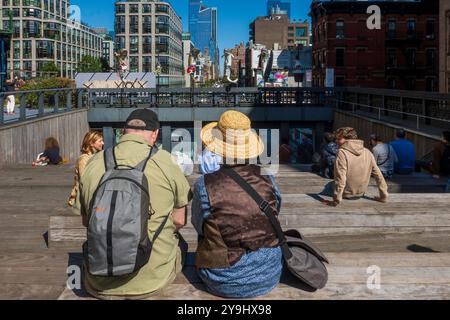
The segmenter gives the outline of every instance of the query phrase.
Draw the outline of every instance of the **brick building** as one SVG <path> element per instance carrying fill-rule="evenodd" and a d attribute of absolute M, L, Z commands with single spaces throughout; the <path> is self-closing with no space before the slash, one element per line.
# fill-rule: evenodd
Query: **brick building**
<path fill-rule="evenodd" d="M 276 14 L 266 17 L 257 17 L 250 25 L 250 41 L 256 44 L 260 44 L 271 50 L 272 49 L 283 49 L 294 48 L 298 45 L 309 46 L 310 44 L 309 24 L 306 20 L 302 22 L 298 21 L 290 21 L 288 15 L 284 14 Z M 277 48 L 274 47 L 275 44 L 279 44 Z"/>
<path fill-rule="evenodd" d="M 245 45 L 242 41 L 239 45 L 235 45 L 235 47 L 231 49 L 227 49 L 230 50 L 234 57 L 232 61 L 232 67 L 231 65 L 232 73 L 231 71 L 232 78 L 240 77 L 239 76 L 242 68 L 245 68 L 246 62 L 246 49 Z"/>
<path fill-rule="evenodd" d="M 423 0 L 414 2 L 409 1 L 385 2 L 377 1 L 367 2 L 345 1 L 333 2 L 317 1 L 312 4 L 310 15 L 312 19 L 313 47 L 313 86 L 319 86 L 333 84 L 337 86 L 385 88 L 427 91 L 438 91 L 438 61 L 439 37 L 438 33 L 439 3 L 434 0 Z M 369 5 L 378 5 L 381 10 L 381 29 L 370 30 L 367 26 L 367 21 L 370 16 L 367 11 Z"/>
<path fill-rule="evenodd" d="M 450 1 L 446 0 L 440 0 L 440 7 L 439 11 L 440 15 L 439 20 L 440 39 L 439 56 L 439 66 L 440 92 L 446 93 L 450 93 Z"/>

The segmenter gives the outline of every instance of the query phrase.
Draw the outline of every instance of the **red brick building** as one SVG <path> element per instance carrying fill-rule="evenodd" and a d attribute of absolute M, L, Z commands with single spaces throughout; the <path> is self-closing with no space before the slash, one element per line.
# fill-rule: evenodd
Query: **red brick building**
<path fill-rule="evenodd" d="M 439 40 L 439 2 L 434 0 L 424 0 L 416 2 L 380 2 L 376 1 L 366 2 L 347 1 L 331 2 L 314 2 L 311 6 L 313 54 L 313 86 L 325 86 L 328 68 L 328 77 L 337 86 L 384 88 L 427 91 L 437 91 L 439 68 L 438 58 Z M 370 30 L 367 26 L 367 21 L 371 14 L 366 13 L 369 5 L 378 5 L 381 9 L 381 29 Z"/>
<path fill-rule="evenodd" d="M 239 45 L 235 45 L 235 47 L 231 49 L 227 49 L 225 50 L 230 50 L 234 57 L 232 60 L 232 65 L 231 67 L 232 71 L 231 73 L 233 78 L 239 77 L 240 73 L 240 69 L 245 68 L 246 62 L 246 49 L 245 45 L 242 41 Z"/>

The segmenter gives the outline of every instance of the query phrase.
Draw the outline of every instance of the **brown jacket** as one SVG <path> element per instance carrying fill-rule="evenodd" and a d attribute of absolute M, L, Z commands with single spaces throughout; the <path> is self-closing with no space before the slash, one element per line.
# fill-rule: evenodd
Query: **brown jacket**
<path fill-rule="evenodd" d="M 361 140 L 349 140 L 340 147 L 335 164 L 335 188 L 334 197 L 336 201 L 341 202 L 343 198 L 351 198 L 363 196 L 367 191 L 371 176 L 375 178 L 379 189 L 381 198 L 388 198 L 388 188 L 384 178 L 380 170 L 377 165 L 373 155 L 368 149 L 364 148 L 364 142 Z"/>
<path fill-rule="evenodd" d="M 261 248 L 274 248 L 278 246 L 278 240 L 273 228 L 268 219 L 253 199 L 235 182 L 221 171 L 205 175 L 205 182 L 211 207 L 211 215 L 205 222 L 203 226 L 203 235 L 199 240 L 196 258 L 196 267 L 209 269 L 226 268 L 235 265 L 245 253 L 257 251 Z M 273 185 L 269 178 L 261 173 L 261 167 L 252 165 L 234 167 L 235 171 L 257 191 L 272 207 L 276 211 L 276 197 Z"/>

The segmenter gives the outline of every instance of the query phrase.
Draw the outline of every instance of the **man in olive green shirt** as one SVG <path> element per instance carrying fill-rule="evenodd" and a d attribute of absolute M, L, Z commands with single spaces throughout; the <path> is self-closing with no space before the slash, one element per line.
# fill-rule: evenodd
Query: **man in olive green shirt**
<path fill-rule="evenodd" d="M 173 281 L 182 268 L 182 252 L 179 245 L 180 237 L 177 231 L 186 225 L 187 206 L 190 199 L 190 187 L 185 177 L 168 152 L 159 149 L 148 163 L 145 172 L 149 182 L 150 208 L 152 214 L 148 227 L 150 240 L 158 228 L 163 222 L 168 213 L 172 213 L 169 219 L 154 245 L 150 259 L 147 265 L 134 274 L 116 277 L 100 277 L 91 275 L 84 267 L 84 281 L 85 289 L 93 296 L 102 299 L 140 299 L 157 294 Z M 159 122 L 156 114 L 149 110 L 141 110 L 134 111 L 128 119 L 124 135 L 114 149 L 118 165 L 135 166 L 149 155 L 151 147 L 155 145 L 159 132 Z M 100 152 L 90 160 L 80 181 L 80 190 L 73 210 L 82 216 L 84 225 L 87 226 L 89 219 L 89 213 L 87 209 L 96 189 L 105 173 L 104 153 Z"/>

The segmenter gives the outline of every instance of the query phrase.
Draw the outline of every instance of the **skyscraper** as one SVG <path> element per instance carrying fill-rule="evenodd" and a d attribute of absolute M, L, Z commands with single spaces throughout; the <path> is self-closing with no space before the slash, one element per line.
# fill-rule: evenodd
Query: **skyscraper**
<path fill-rule="evenodd" d="M 268 0 L 267 3 L 267 15 L 269 16 L 273 14 L 287 14 L 290 20 L 291 16 L 291 5 L 290 0 Z"/>
<path fill-rule="evenodd" d="M 203 4 L 202 0 L 189 0 L 189 31 L 191 34 L 194 45 L 203 52 L 207 51 L 211 59 L 212 63 L 216 66 L 215 71 L 215 76 L 218 76 L 219 64 L 219 50 L 217 40 L 217 8 L 213 7 L 208 7 Z"/>
<path fill-rule="evenodd" d="M 161 66 L 161 73 L 158 78 L 158 82 L 160 86 L 178 87 L 184 84 L 183 70 L 182 35 L 182 24 L 181 19 L 170 4 L 164 1 L 122 0 L 116 1 L 115 22 L 115 41 L 116 51 L 123 49 L 127 50 L 129 54 L 129 72 L 156 72 Z"/>

